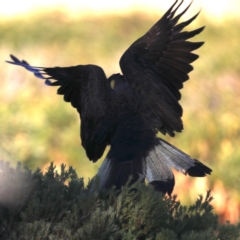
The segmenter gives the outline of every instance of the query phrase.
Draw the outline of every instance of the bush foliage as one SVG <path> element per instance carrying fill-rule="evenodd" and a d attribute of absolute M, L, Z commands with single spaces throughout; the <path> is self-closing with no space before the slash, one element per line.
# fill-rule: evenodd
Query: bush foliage
<path fill-rule="evenodd" d="M 98 181 L 89 181 L 85 187 L 83 179 L 78 177 L 75 170 L 70 166 L 67 170 L 66 165 L 62 164 L 59 173 L 52 162 L 44 175 L 39 169 L 32 173 L 28 168 L 21 169 L 20 163 L 13 169 L 8 163 L 1 161 L 0 166 L 0 239 L 23 240 L 29 239 L 40 240 L 57 239 L 61 240 L 80 239 L 102 240 L 113 239 L 154 239 L 159 240 L 176 239 L 187 240 L 196 239 L 200 240 L 213 239 L 240 239 L 240 224 L 236 226 L 229 223 L 220 225 L 211 205 L 212 196 L 208 191 L 205 197 L 199 196 L 195 203 L 188 207 L 182 206 L 175 196 L 167 197 L 155 191 L 152 187 L 138 182 L 130 186 L 128 184 L 118 191 L 113 188 L 105 191 L 98 191 Z"/>

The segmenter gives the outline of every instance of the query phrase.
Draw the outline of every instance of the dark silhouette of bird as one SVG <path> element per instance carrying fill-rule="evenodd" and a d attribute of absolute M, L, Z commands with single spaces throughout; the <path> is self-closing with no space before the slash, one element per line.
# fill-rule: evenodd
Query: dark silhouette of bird
<path fill-rule="evenodd" d="M 81 129 L 80 134 L 82 145 L 86 152 L 87 156 L 91 161 L 95 162 L 102 156 L 107 145 L 110 145 L 110 149 L 97 174 L 100 178 L 100 188 L 109 188 L 114 185 L 119 188 L 126 183 L 131 174 L 133 182 L 139 179 L 146 179 L 155 189 L 164 193 L 171 194 L 175 183 L 172 168 L 194 177 L 202 177 L 213 171 L 199 161 L 194 159 L 157 136 L 159 130 L 163 135 L 167 134 L 173 137 L 175 133 L 183 131 L 182 115 L 183 111 L 179 101 L 181 97 L 179 90 L 183 87 L 183 83 L 189 79 L 188 73 L 193 70 L 191 63 L 196 60 L 199 56 L 191 52 L 202 46 L 204 42 L 190 42 L 189 39 L 202 32 L 204 27 L 188 32 L 182 30 L 197 18 L 198 13 L 187 21 L 178 23 L 181 16 L 187 11 L 191 4 L 182 12 L 175 16 L 176 12 L 181 5 L 183 1 L 178 4 L 177 0 L 156 24 L 144 35 L 137 40 L 125 51 L 120 60 L 121 74 L 114 74 L 108 78 L 101 67 L 94 65 L 81 65 L 66 67 L 34 67 L 10 54 L 12 61 L 6 62 L 24 67 L 40 79 L 44 79 L 46 84 L 50 86 L 59 86 L 57 93 L 64 96 L 64 100 L 71 103 L 73 107 L 77 109 L 81 120 Z"/>

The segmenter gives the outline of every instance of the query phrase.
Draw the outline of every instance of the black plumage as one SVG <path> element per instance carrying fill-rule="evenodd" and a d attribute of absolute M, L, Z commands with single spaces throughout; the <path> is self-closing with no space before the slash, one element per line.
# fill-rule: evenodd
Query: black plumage
<path fill-rule="evenodd" d="M 110 149 L 104 161 L 97 174 L 100 178 L 100 188 L 108 188 L 115 184 L 119 189 L 128 180 L 129 176 L 133 175 L 133 181 L 146 178 L 158 191 L 171 194 L 174 186 L 174 176 L 171 167 L 191 176 L 201 177 L 211 173 L 211 169 L 156 136 L 157 132 L 174 136 L 176 132 L 180 132 L 184 129 L 181 118 L 183 110 L 179 102 L 181 95 L 179 90 L 183 87 L 183 83 L 189 79 L 188 73 L 194 69 L 190 64 L 199 57 L 191 52 L 202 46 L 204 42 L 188 42 L 189 39 L 202 32 L 204 27 L 188 32 L 181 31 L 187 26 L 199 15 L 197 14 L 187 21 L 177 24 L 180 18 L 187 10 L 191 4 L 181 13 L 175 16 L 177 10 L 183 1 L 178 4 L 177 0 L 157 23 L 143 36 L 137 40 L 125 51 L 120 60 L 121 74 L 114 74 L 107 79 L 101 67 L 94 65 L 81 65 L 69 67 L 59 67 L 47 68 L 30 66 L 25 60 L 21 61 L 11 54 L 12 61 L 6 62 L 21 66 L 34 73 L 36 77 L 43 79 L 48 86 L 59 86 L 57 93 L 64 96 L 64 100 L 71 103 L 73 107 L 77 109 L 81 119 L 81 129 L 80 134 L 83 146 L 89 159 L 95 162 L 101 157 L 107 145 L 110 145 Z"/>

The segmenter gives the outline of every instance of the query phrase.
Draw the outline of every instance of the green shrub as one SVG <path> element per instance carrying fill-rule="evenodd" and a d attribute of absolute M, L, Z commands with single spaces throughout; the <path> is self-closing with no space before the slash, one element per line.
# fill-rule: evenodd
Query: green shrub
<path fill-rule="evenodd" d="M 39 169 L 32 173 L 27 167 L 22 171 L 20 162 L 15 169 L 7 163 L 0 160 L 0 239 L 11 239 L 26 240 L 30 239 L 39 240 L 57 239 L 61 240 L 80 239 L 98 240 L 117 239 L 154 239 L 159 240 L 176 239 L 187 240 L 196 239 L 200 240 L 213 239 L 240 239 L 240 225 L 235 226 L 230 224 L 220 225 L 211 205 L 212 197 L 208 191 L 205 198 L 200 195 L 195 203 L 188 207 L 182 206 L 175 196 L 167 197 L 155 191 L 152 187 L 138 182 L 130 186 L 128 184 L 119 191 L 113 189 L 98 192 L 97 181 L 90 181 L 85 187 L 83 179 L 78 177 L 74 169 L 62 164 L 60 172 L 56 172 L 56 167 L 52 162 L 44 175 Z"/>

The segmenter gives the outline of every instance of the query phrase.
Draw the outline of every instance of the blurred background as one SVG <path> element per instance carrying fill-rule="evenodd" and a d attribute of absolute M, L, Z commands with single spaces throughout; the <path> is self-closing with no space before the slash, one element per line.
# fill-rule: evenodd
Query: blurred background
<path fill-rule="evenodd" d="M 129 47 L 132 42 L 144 34 L 162 15 L 174 1 L 152 0 L 90 1 L 59 0 L 51 1 L 45 0 L 23 1 L 9 0 L 2 5 L 0 11 L 0 77 L 1 81 L 0 96 L 0 159 L 11 162 L 13 166 L 19 161 L 23 163 L 33 170 L 39 167 L 44 171 L 49 162 L 53 161 L 58 165 L 62 163 L 73 166 L 86 181 L 95 174 L 101 162 L 94 164 L 87 159 L 81 145 L 79 137 L 79 120 L 77 112 L 68 104 L 64 102 L 61 96 L 56 95 L 56 88 L 47 87 L 44 83 L 22 68 L 5 63 L 9 58 L 10 53 L 28 61 L 35 66 L 67 66 L 92 63 L 101 66 L 108 76 L 114 73 L 120 72 L 118 62 L 123 52 Z M 222 222 L 229 220 L 233 223 L 240 221 L 240 121 L 240 20 L 239 16 L 240 4 L 239 0 L 195 0 L 189 10 L 181 20 L 187 20 L 201 9 L 201 14 L 186 30 L 192 30 L 205 24 L 206 28 L 194 41 L 205 41 L 205 45 L 195 52 L 201 56 L 193 65 L 195 70 L 190 73 L 190 81 L 186 82 L 182 94 L 181 104 L 184 109 L 184 132 L 173 138 L 163 136 L 163 138 L 213 169 L 212 175 L 205 178 L 190 178 L 176 172 L 176 186 L 174 192 L 183 204 L 188 204 L 196 200 L 199 194 L 205 195 L 207 190 L 211 188 L 214 199 L 212 203 Z M 183 7 L 191 2 L 186 0 Z"/>

